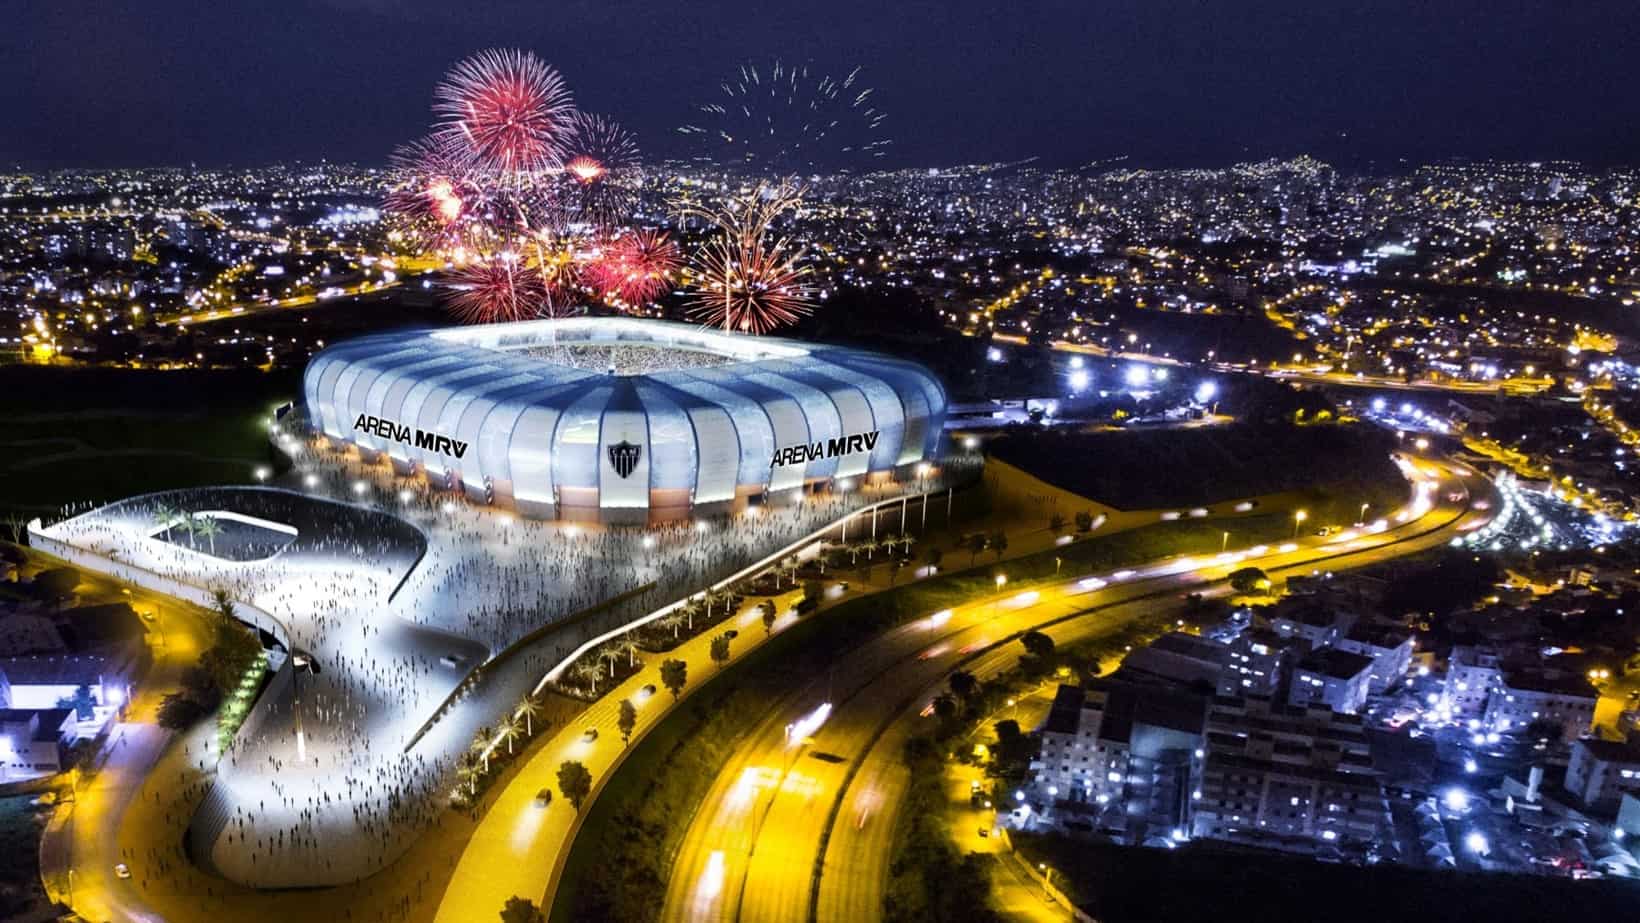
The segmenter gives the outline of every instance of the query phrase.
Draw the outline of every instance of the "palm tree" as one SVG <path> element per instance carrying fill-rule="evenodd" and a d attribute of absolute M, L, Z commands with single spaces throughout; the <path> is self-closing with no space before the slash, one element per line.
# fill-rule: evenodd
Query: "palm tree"
<path fill-rule="evenodd" d="M 657 624 L 663 629 L 670 628 L 673 632 L 675 640 L 678 637 L 679 631 L 684 624 L 684 613 L 681 608 L 672 610 L 657 620 Z"/>
<path fill-rule="evenodd" d="M 917 542 L 917 538 L 909 533 L 900 535 L 898 541 L 903 547 L 904 553 L 909 554 L 911 545 Z"/>
<path fill-rule="evenodd" d="M 476 782 L 481 773 L 478 768 L 476 760 L 472 754 L 463 754 L 457 770 L 458 777 L 468 785 L 469 795 L 476 794 Z"/>
<path fill-rule="evenodd" d="M 533 718 L 539 715 L 541 711 L 541 707 L 532 697 L 526 696 L 520 703 L 514 714 L 515 719 L 522 716 L 526 724 L 526 736 L 533 736 Z"/>
<path fill-rule="evenodd" d="M 604 664 L 605 669 L 609 676 L 613 677 L 613 663 L 619 660 L 620 652 L 616 647 L 603 647 L 597 655 L 598 659 Z"/>
<path fill-rule="evenodd" d="M 469 747 L 469 751 L 475 755 L 483 758 L 483 772 L 488 773 L 488 755 L 487 750 L 492 732 L 489 726 L 480 728 L 475 734 L 474 738 Z"/>
<path fill-rule="evenodd" d="M 222 528 L 220 524 L 215 518 L 207 516 L 194 516 L 189 519 L 191 531 L 196 535 L 205 535 L 208 539 L 210 552 L 214 557 L 214 539 L 217 534 L 221 534 Z"/>
<path fill-rule="evenodd" d="M 154 524 L 168 529 L 177 517 L 177 510 L 168 504 L 159 503 L 154 506 L 151 514 Z"/>
<path fill-rule="evenodd" d="M 501 735 L 507 742 L 509 755 L 513 755 L 513 743 L 522 730 L 522 725 L 517 716 L 513 715 L 505 720 L 501 728 Z"/>
<path fill-rule="evenodd" d="M 640 648 L 635 639 L 632 635 L 628 634 L 623 636 L 617 647 L 618 652 L 625 654 L 628 658 L 628 662 L 629 668 L 636 666 L 636 655 Z"/>
<path fill-rule="evenodd" d="M 588 684 L 590 693 L 595 695 L 600 671 L 597 663 L 593 661 L 582 660 L 577 662 L 571 671 L 575 678 Z"/>

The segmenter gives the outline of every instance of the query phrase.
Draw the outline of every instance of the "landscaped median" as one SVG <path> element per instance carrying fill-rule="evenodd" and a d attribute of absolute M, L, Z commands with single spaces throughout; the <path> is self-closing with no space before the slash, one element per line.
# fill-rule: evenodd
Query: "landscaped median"
<path fill-rule="evenodd" d="M 664 714 L 594 793 L 586 837 L 573 839 L 556 893 L 551 890 L 553 920 L 612 919 L 639 922 L 654 919 L 665 900 L 665 885 L 674 855 L 694 813 L 745 729 L 756 724 L 783 692 L 799 686 L 869 638 L 902 623 L 994 593 L 1000 571 L 1007 573 L 1009 592 L 1026 591 L 1034 584 L 1079 573 L 1116 568 L 1183 554 L 1218 553 L 1224 533 L 1210 522 L 1186 519 L 1088 539 L 1010 561 L 987 564 L 842 602 L 823 614 L 784 628 L 770 643 L 746 654 L 744 664 L 699 691 L 687 706 Z M 1293 526 L 1285 515 L 1239 520 L 1252 541 L 1275 541 L 1289 537 Z"/>

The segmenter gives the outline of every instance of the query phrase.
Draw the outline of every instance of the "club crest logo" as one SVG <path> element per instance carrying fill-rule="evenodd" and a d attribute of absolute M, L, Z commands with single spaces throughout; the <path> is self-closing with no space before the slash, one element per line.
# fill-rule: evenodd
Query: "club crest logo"
<path fill-rule="evenodd" d="M 623 440 L 622 442 L 609 446 L 608 450 L 610 461 L 617 474 L 624 479 L 630 476 L 638 465 L 641 457 L 641 446 Z"/>

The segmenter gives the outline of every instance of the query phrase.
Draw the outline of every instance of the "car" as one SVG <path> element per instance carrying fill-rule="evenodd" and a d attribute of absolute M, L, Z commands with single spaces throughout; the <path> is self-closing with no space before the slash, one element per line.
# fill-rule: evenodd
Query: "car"
<path fill-rule="evenodd" d="M 440 657 L 440 663 L 446 667 L 455 668 L 465 662 L 466 658 L 463 656 L 455 654 L 448 654 Z"/>
<path fill-rule="evenodd" d="M 655 684 L 646 684 L 640 688 L 637 695 L 640 701 L 645 701 L 654 695 L 657 692 Z"/>
<path fill-rule="evenodd" d="M 1330 526 L 1324 526 L 1314 531 L 1317 537 L 1327 537 L 1333 534 L 1335 530 Z"/>
<path fill-rule="evenodd" d="M 597 729 L 593 727 L 588 727 L 584 732 L 581 739 L 583 743 L 593 743 L 598 739 L 599 733 Z"/>
<path fill-rule="evenodd" d="M 839 581 L 837 585 L 838 592 L 846 593 L 849 589 L 850 584 L 846 581 Z"/>
<path fill-rule="evenodd" d="M 732 628 L 723 632 L 723 636 L 731 640 L 732 640 L 738 637 L 738 630 Z"/>
<path fill-rule="evenodd" d="M 122 880 L 127 880 L 131 878 L 132 874 L 128 866 L 124 863 L 117 863 L 114 867 L 115 876 Z"/>
<path fill-rule="evenodd" d="M 990 829 L 986 827 L 978 828 L 978 835 L 983 838 L 989 838 L 990 834 Z"/>
<path fill-rule="evenodd" d="M 536 795 L 534 801 L 537 806 L 545 808 L 550 805 L 553 799 L 553 794 L 550 788 L 541 788 Z"/>

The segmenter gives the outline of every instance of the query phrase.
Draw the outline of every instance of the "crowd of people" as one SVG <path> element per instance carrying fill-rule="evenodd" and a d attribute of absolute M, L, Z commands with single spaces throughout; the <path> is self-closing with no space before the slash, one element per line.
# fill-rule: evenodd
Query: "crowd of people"
<path fill-rule="evenodd" d="M 216 810 L 196 819 L 196 844 L 206 844 L 217 869 L 233 880 L 265 886 L 332 884 L 358 879 L 384 866 L 435 820 L 455 786 L 455 771 L 475 733 L 517 701 L 468 695 L 440 708 L 472 668 L 536 630 L 650 583 L 654 590 L 600 611 L 560 637 L 548 632 L 517 664 L 537 678 L 558 664 L 588 636 L 635 620 L 670 601 L 692 595 L 871 503 L 900 495 L 906 488 L 891 482 L 867 483 L 849 491 L 811 493 L 788 505 L 755 506 L 739 516 L 642 527 L 602 527 L 527 520 L 476 504 L 314 438 L 301 444 L 289 488 L 210 488 L 135 498 L 60 520 L 46 531 L 59 541 L 178 583 L 217 591 L 270 617 L 279 646 L 303 654 L 308 666 L 269 688 L 216 765 Z M 271 558 L 236 563 L 154 540 L 155 516 L 175 510 L 227 510 L 297 527 L 297 538 Z M 920 489 L 944 486 L 930 478 Z"/>

